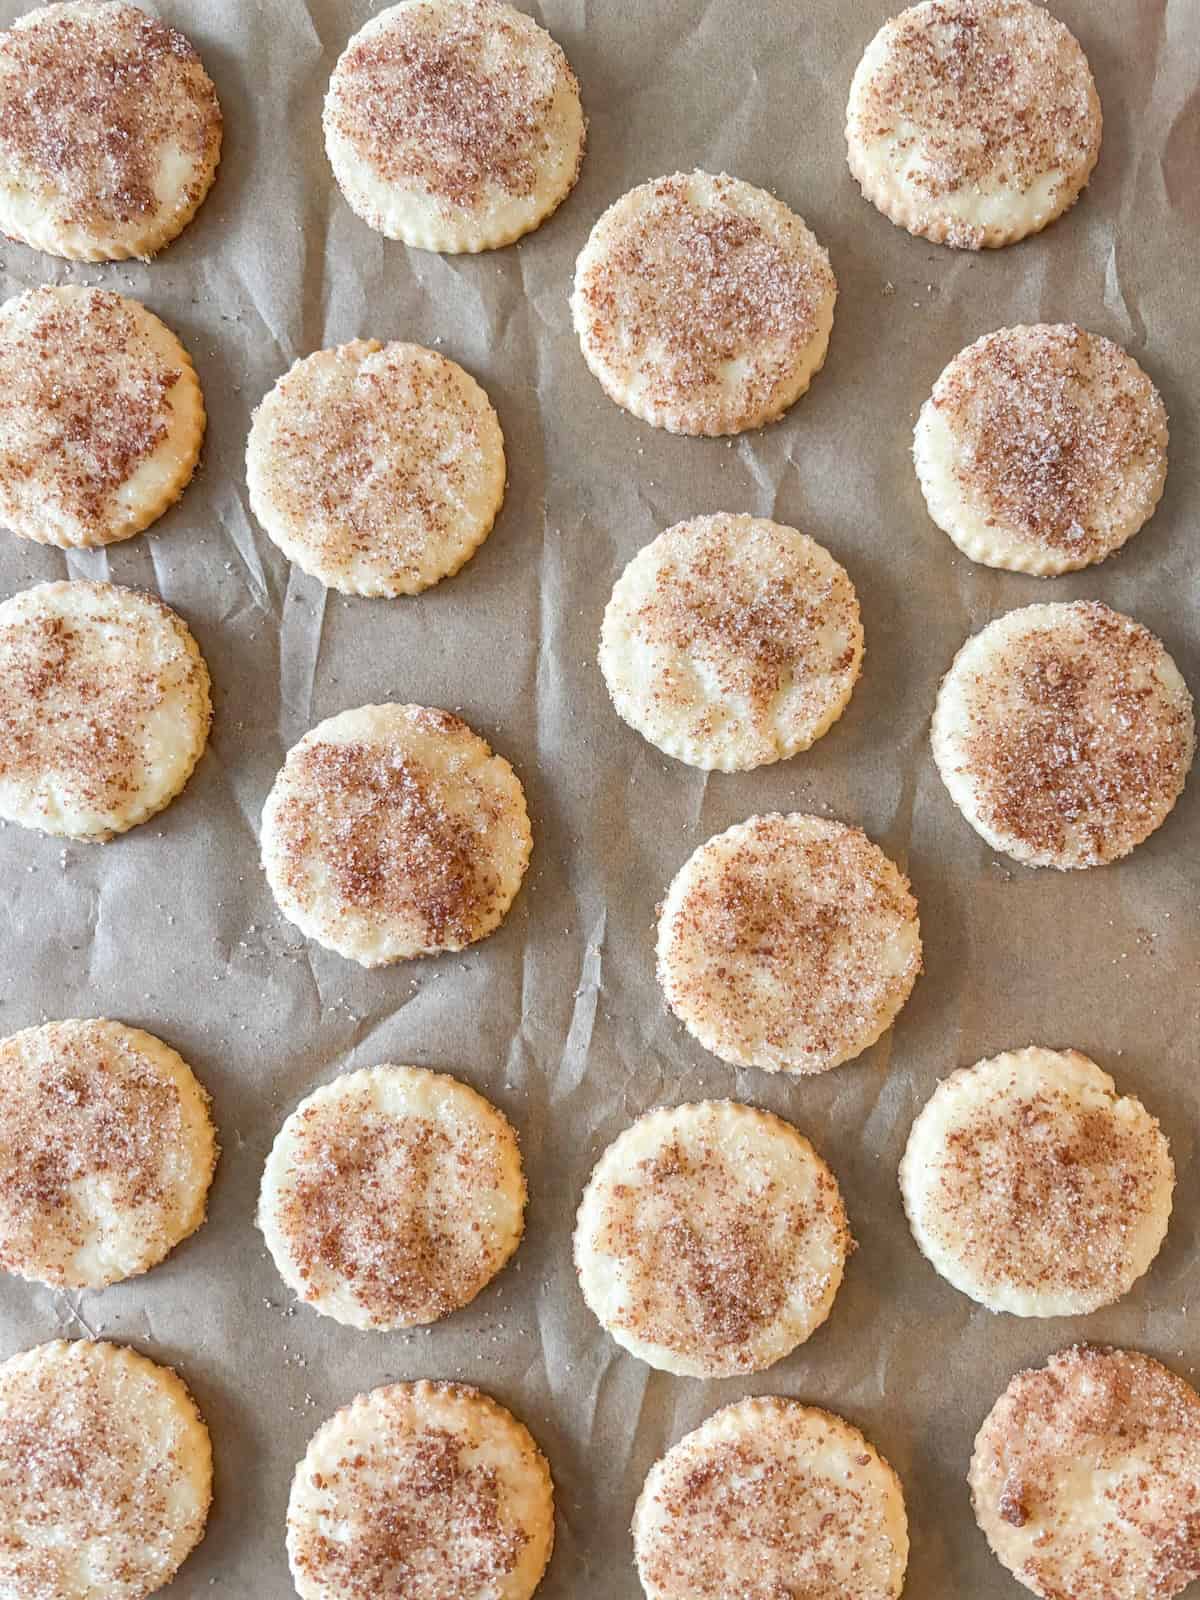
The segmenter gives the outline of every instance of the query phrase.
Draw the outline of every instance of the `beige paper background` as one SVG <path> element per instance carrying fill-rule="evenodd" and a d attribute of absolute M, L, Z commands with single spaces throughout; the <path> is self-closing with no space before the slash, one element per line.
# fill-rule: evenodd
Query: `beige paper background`
<path fill-rule="evenodd" d="M 552 1461 L 561 1517 L 544 1600 L 635 1600 L 627 1520 L 652 1459 L 719 1404 L 751 1391 L 792 1393 L 844 1413 L 863 1427 L 904 1478 L 913 1540 L 908 1593 L 920 1600 L 1016 1596 L 973 1524 L 963 1480 L 974 1429 L 1013 1370 L 1079 1337 L 1136 1344 L 1193 1376 L 1200 1348 L 1188 1311 L 1197 1287 L 1197 904 L 1200 778 L 1164 829 L 1122 865 L 1073 876 L 1023 871 L 992 855 L 959 818 L 931 768 L 926 726 L 937 681 L 963 637 L 1000 612 L 1037 598 L 1101 597 L 1158 631 L 1200 690 L 1196 621 L 1200 311 L 1195 268 L 1200 212 L 1200 0 L 1056 0 L 1090 55 L 1105 110 L 1105 143 L 1093 184 L 1076 210 L 1039 238 L 991 256 L 956 254 L 905 236 L 863 203 L 845 168 L 841 126 L 850 72 L 885 8 L 862 0 L 547 0 L 538 11 L 576 65 L 592 126 L 581 183 L 556 218 L 516 248 L 475 258 L 432 257 L 374 237 L 338 197 L 322 154 L 319 105 L 335 54 L 378 6 L 359 0 L 164 0 L 159 10 L 194 39 L 217 83 L 226 117 L 225 162 L 197 222 L 153 265 L 74 266 L 10 245 L 0 249 L 4 295 L 44 281 L 102 284 L 139 296 L 178 330 L 198 365 L 212 419 L 203 469 L 183 500 L 150 534 L 103 553 L 67 557 L 0 535 L 0 594 L 64 574 L 108 578 L 158 592 L 193 625 L 216 681 L 214 740 L 189 789 L 161 818 L 102 848 L 0 830 L 3 1032 L 53 1017 L 107 1013 L 158 1032 L 183 1052 L 212 1091 L 224 1150 L 206 1227 L 147 1278 L 93 1296 L 0 1282 L 0 1354 L 61 1334 L 105 1333 L 180 1366 L 210 1423 L 217 1453 L 216 1500 L 207 1538 L 168 1592 L 172 1598 L 292 1595 L 281 1541 L 290 1474 L 316 1424 L 356 1392 L 400 1376 L 455 1376 L 487 1387 L 526 1420 Z M 597 1152 L 652 1104 L 729 1093 L 792 1117 L 834 1166 L 860 1243 L 829 1323 L 794 1356 L 752 1382 L 697 1383 L 651 1372 L 607 1340 L 580 1302 L 569 1259 L 573 1207 Z M 903 1223 L 894 1174 L 911 1118 L 940 1076 L 983 1055 L 1035 1040 L 1087 1050 L 1162 1117 L 1179 1167 L 1178 1208 L 1160 1261 L 1122 1305 L 1082 1321 L 999 1320 L 949 1289 L 921 1259 Z M 301 1095 L 341 1070 L 391 1059 L 456 1071 L 502 1105 L 520 1130 L 532 1192 L 527 1237 L 514 1264 L 469 1310 L 425 1333 L 388 1337 L 345 1330 L 288 1301 L 251 1221 L 259 1169 L 277 1125 Z M 342 708 L 389 696 L 455 708 L 512 760 L 527 787 L 537 846 L 529 881 L 500 934 L 463 956 L 368 974 L 309 944 L 277 915 L 257 864 L 258 811 L 285 750 L 313 722 Z M 783 1082 L 716 1063 L 664 1015 L 651 971 L 654 905 L 693 846 L 754 810 L 813 808 L 859 823 L 910 871 L 921 906 L 928 969 L 894 1031 L 861 1059 L 813 1082 Z M 613 408 L 582 366 L 565 301 L 574 258 L 598 212 L 634 182 L 693 165 L 727 170 L 778 192 L 828 245 L 841 288 L 830 358 L 812 391 L 778 426 L 727 444 L 659 435 Z M 845 719 L 810 754 L 754 775 L 705 777 L 657 755 L 612 714 L 594 660 L 599 617 L 614 578 L 633 552 L 675 519 L 721 508 L 775 516 L 826 542 L 859 586 L 867 637 L 866 670 Z M 511 487 L 495 533 L 461 576 L 412 601 L 346 600 L 290 569 L 248 516 L 241 457 L 251 407 L 293 358 L 357 335 L 435 342 L 479 376 L 496 402 L 509 445 Z M 1111 564 L 1070 578 L 1042 582 L 971 566 L 927 519 L 907 454 L 914 415 L 945 360 L 984 330 L 1068 318 L 1127 344 L 1158 381 L 1172 417 L 1171 469 L 1164 502 L 1148 528 Z M 0 0 L 0 23 L 25 10 L 24 0 Z"/>

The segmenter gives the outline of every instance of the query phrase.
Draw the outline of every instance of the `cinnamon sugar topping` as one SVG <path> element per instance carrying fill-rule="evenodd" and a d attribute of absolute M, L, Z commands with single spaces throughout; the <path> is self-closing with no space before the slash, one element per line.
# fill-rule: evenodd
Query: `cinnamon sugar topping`
<path fill-rule="evenodd" d="M 284 1124 L 266 1167 L 259 1213 L 260 1223 L 283 1277 L 315 1308 L 353 1326 L 388 1329 L 430 1323 L 467 1304 L 501 1268 L 520 1240 L 525 1190 L 515 1136 L 502 1114 L 461 1082 L 416 1068 L 385 1066 L 343 1077 L 309 1097 Z"/>
<path fill-rule="evenodd" d="M 202 1536 L 211 1494 L 211 1450 L 206 1428 L 189 1393 L 175 1373 L 122 1346 L 90 1341 L 49 1343 L 10 1358 L 0 1369 L 0 1592 L 25 1600 L 142 1600 L 168 1582 Z"/>
<path fill-rule="evenodd" d="M 529 16 L 495 0 L 407 0 L 377 15 L 349 44 L 334 71 L 325 110 L 326 139 L 336 175 L 351 205 L 374 227 L 413 244 L 448 250 L 490 248 L 535 227 L 574 186 L 583 152 L 584 128 L 577 81 L 561 49 Z"/>
<path fill-rule="evenodd" d="M 98 1288 L 152 1267 L 201 1223 L 216 1154 L 206 1095 L 181 1059 L 153 1036 L 104 1020 L 52 1022 L 0 1041 L 0 1268 L 57 1286 Z"/>
<path fill-rule="evenodd" d="M 273 539 L 304 569 L 345 592 L 373 595 L 414 594 L 458 570 L 488 534 L 505 490 L 505 455 L 499 423 L 486 395 L 461 366 L 417 345 L 362 340 L 300 360 L 277 384 L 256 413 L 246 456 L 252 508 Z"/>
<path fill-rule="evenodd" d="M 26 292 L 0 307 L 0 519 L 24 537 L 65 546 L 98 546 L 139 532 L 175 498 L 192 475 L 203 431 L 204 410 L 191 362 L 168 329 L 140 304 L 104 290 L 48 286 Z"/>
<path fill-rule="evenodd" d="M 575 1256 L 583 1293 L 595 1315 L 630 1352 L 665 1370 L 694 1376 L 719 1376 L 765 1369 L 806 1339 L 828 1316 L 852 1242 L 835 1178 L 809 1145 L 790 1125 L 762 1111 L 725 1101 L 651 1111 L 606 1150 L 584 1191 L 575 1238 Z"/>
<path fill-rule="evenodd" d="M 322 723 L 291 751 L 264 811 L 263 858 L 283 911 L 314 937 L 367 966 L 464 946 L 494 931 L 517 891 L 529 856 L 530 837 L 522 790 L 510 767 L 455 716 L 425 707 L 396 706 L 362 707 Z"/>
<path fill-rule="evenodd" d="M 1144 523 L 1158 501 L 1165 480 L 1167 432 L 1165 410 L 1156 389 L 1138 365 L 1115 344 L 1070 324 L 1007 328 L 982 338 L 959 354 L 940 376 L 917 430 L 918 467 L 934 516 L 967 552 L 993 564 L 1043 572 L 1062 572 L 1105 558 Z M 952 491 L 935 480 L 942 472 L 953 476 Z"/>
<path fill-rule="evenodd" d="M 893 1471 L 853 1426 L 833 1415 L 784 1398 L 747 1399 L 724 1408 L 674 1446 L 649 1473 L 635 1512 L 633 1530 L 638 1571 L 649 1600 L 782 1600 L 782 1596 L 837 1596 L 839 1600 L 892 1600 L 901 1593 L 909 1550 L 902 1490 Z"/>
<path fill-rule="evenodd" d="M 457 1600 L 484 1595 L 503 1600 L 528 1600 L 544 1571 L 553 1537 L 552 1485 L 545 1462 L 526 1429 L 503 1408 L 478 1391 L 456 1383 L 398 1383 L 358 1398 L 319 1429 L 295 1475 L 288 1513 L 288 1552 L 301 1600 L 378 1600 L 384 1593 L 402 1594 L 406 1600 Z"/>
<path fill-rule="evenodd" d="M 851 86 L 846 128 L 851 169 L 869 200 L 909 231 L 956 247 L 976 249 L 1004 245 L 1043 227 L 1076 201 L 1097 159 L 1101 129 L 1100 106 L 1085 55 L 1070 31 L 1032 0 L 924 0 L 885 24 L 865 53 Z"/>
<path fill-rule="evenodd" d="M 771 195 L 733 178 L 696 172 L 665 177 L 632 190 L 601 216 L 578 260 L 572 301 L 574 320 L 587 363 L 613 400 L 654 425 L 685 434 L 730 434 L 774 420 L 802 394 L 825 358 L 837 287 L 826 253 L 802 221 Z"/>
<path fill-rule="evenodd" d="M 1118 1097 L 1109 1077 L 1083 1054 L 1032 1048 L 1001 1056 L 955 1073 L 941 1084 L 915 1122 L 901 1168 L 901 1187 L 917 1243 L 955 1286 L 993 1309 L 1038 1316 L 1086 1314 L 1119 1298 L 1148 1267 L 1165 1236 L 1175 1175 L 1167 1144 L 1156 1120 L 1135 1099 Z"/>
<path fill-rule="evenodd" d="M 933 723 L 934 754 L 947 785 L 966 816 L 993 845 L 1033 864 L 1075 868 L 1105 863 L 1125 855 L 1162 823 L 1182 790 L 1195 751 L 1192 700 L 1171 658 L 1147 628 L 1097 602 L 1028 607 L 995 621 L 965 645 L 943 683 Z"/>
<path fill-rule="evenodd" d="M 182 34 L 120 0 L 69 0 L 33 11 L 0 37 L 0 226 L 12 235 L 54 253 L 100 260 L 151 254 L 176 235 L 194 213 L 211 184 L 220 154 L 222 120 L 214 89 L 193 47 Z"/>
<path fill-rule="evenodd" d="M 970 1483 L 977 1518 L 995 1554 L 1020 1582 L 1045 1600 L 1171 1600 L 1200 1576 L 1200 1398 L 1188 1384 L 1150 1357 L 1132 1351 L 1078 1346 L 1057 1353 L 1044 1369 L 1018 1372 L 981 1427 L 971 1464 Z"/>
<path fill-rule="evenodd" d="M 659 919 L 658 972 L 669 1006 L 708 1049 L 731 1062 L 799 1073 L 820 1072 L 859 1054 L 889 1026 L 909 995 L 922 963 L 916 903 L 901 872 L 859 829 L 813 817 L 776 815 L 751 818 L 700 846 L 673 881 Z"/>

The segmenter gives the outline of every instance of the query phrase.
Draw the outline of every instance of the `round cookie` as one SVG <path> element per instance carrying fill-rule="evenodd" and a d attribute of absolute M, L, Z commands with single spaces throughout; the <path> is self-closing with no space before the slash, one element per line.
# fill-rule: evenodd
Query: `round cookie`
<path fill-rule="evenodd" d="M 817 817 L 791 814 L 752 817 L 700 845 L 674 878 L 660 911 L 657 940 L 658 976 L 669 1007 L 704 1047 L 729 1063 L 803 1075 L 825 1071 L 860 1054 L 889 1027 L 908 998 L 922 965 L 917 905 L 904 875 L 859 829 Z"/>
<path fill-rule="evenodd" d="M 0 1268 L 60 1288 L 100 1288 L 151 1269 L 201 1225 L 217 1154 L 208 1096 L 180 1056 L 153 1035 L 106 1019 L 56 1021 L 21 1031 L 0 1042 Z"/>
<path fill-rule="evenodd" d="M 284 1123 L 266 1163 L 258 1210 L 259 1225 L 281 1276 L 302 1300 L 341 1323 L 360 1328 L 389 1330 L 431 1323 L 468 1304 L 502 1268 L 516 1249 L 522 1234 L 526 1187 L 515 1133 L 502 1113 L 468 1086 L 451 1077 L 414 1067 L 385 1065 L 338 1078 L 307 1097 Z"/>
<path fill-rule="evenodd" d="M 1188 688 L 1160 641 L 1140 624 L 1096 601 L 1026 606 L 994 620 L 961 647 L 939 690 L 931 728 L 933 758 L 952 798 L 972 827 L 994 848 L 1025 864 L 1069 869 L 1106 864 L 1126 855 L 1163 823 L 1183 789 L 1194 751 L 1194 715 Z"/>
<path fill-rule="evenodd" d="M 360 340 L 298 360 L 256 410 L 247 447 L 247 478 L 251 508 L 274 542 L 301 568 L 331 588 L 364 596 L 416 594 L 459 570 L 488 536 L 504 497 L 506 466 L 501 427 L 485 392 L 460 366 L 431 350 L 412 344 Z"/>
<path fill-rule="evenodd" d="M 414 247 L 451 253 L 480 251 L 506 245 L 539 226 L 563 201 L 577 180 L 585 145 L 585 124 L 577 80 L 561 48 L 530 16 L 496 0 L 404 0 L 376 15 L 350 40 L 331 77 L 323 118 L 327 153 L 340 189 L 352 209 L 375 230 Z"/>
<path fill-rule="evenodd" d="M 509 764 L 458 718 L 446 712 L 413 705 L 386 704 L 345 711 L 314 727 L 289 753 L 264 806 L 261 845 L 264 868 L 280 909 L 306 936 L 368 968 L 444 951 L 458 951 L 496 930 L 518 891 L 531 854 L 532 838 L 522 787 Z"/>
<path fill-rule="evenodd" d="M 781 1397 L 748 1398 L 723 1408 L 673 1446 L 648 1474 L 634 1513 L 633 1534 L 638 1573 L 648 1600 L 728 1600 L 732 1596 L 837 1596 L 839 1600 L 892 1600 L 901 1594 L 909 1551 L 903 1491 L 895 1472 L 856 1428 L 833 1414 Z"/>
<path fill-rule="evenodd" d="M 612 401 L 653 426 L 688 435 L 727 435 L 759 427 L 776 419 L 802 395 L 823 364 L 832 327 L 837 288 L 827 254 L 802 220 L 771 194 L 735 178 L 696 171 L 647 182 L 628 192 L 600 217 L 578 259 L 571 302 L 573 319 L 586 363 Z"/>
<path fill-rule="evenodd" d="M 745 771 L 804 751 L 828 730 L 845 709 L 862 665 L 863 635 L 856 593 L 846 572 L 821 545 L 791 527 L 749 516 L 718 514 L 675 524 L 635 556 L 618 580 L 604 616 L 598 660 L 619 716 L 665 753 L 702 769 Z"/>
<path fill-rule="evenodd" d="M 212 717 L 208 669 L 185 622 L 161 601 L 140 591 L 86 580 L 41 584 L 0 602 L 0 817 L 50 834 L 102 842 L 158 814 L 183 789 L 204 750 Z"/>
<path fill-rule="evenodd" d="M 433 1600 L 452 1594 L 456 1600 L 528 1600 L 538 1586 L 550 1557 L 554 1534 L 553 1485 L 547 1463 L 526 1428 L 504 1408 L 479 1390 L 452 1382 L 395 1383 L 359 1397 L 324 1424 L 313 1437 L 293 1479 L 287 1518 L 287 1549 L 300 1600 L 349 1600 L 360 1595 L 402 1594 L 406 1600 Z"/>
<path fill-rule="evenodd" d="M 0 305 L 0 521 L 23 538 L 64 548 L 102 546 L 131 537 L 149 526 L 183 493 L 198 461 L 206 420 L 202 395 L 191 359 L 170 330 L 140 303 L 108 291 L 70 286 L 42 286 Z"/>
<path fill-rule="evenodd" d="M 182 34 L 132 5 L 101 0 L 70 0 L 38 7 L 0 35 L 0 232 L 56 256 L 90 260 L 147 259 L 177 236 L 194 215 L 211 186 L 221 154 L 222 118 L 215 90 L 194 48 Z"/>
<path fill-rule="evenodd" d="M 591 1311 L 619 1344 L 655 1368 L 684 1376 L 719 1377 L 765 1370 L 806 1340 L 828 1317 L 853 1243 L 836 1179 L 805 1137 L 782 1119 L 752 1107 L 724 1101 L 657 1109 L 640 1118 L 603 1153 L 584 1191 L 573 1241 L 581 1290 Z"/>
<path fill-rule="evenodd" d="M 900 1169 L 900 1186 L 914 1239 L 932 1264 L 954 1287 L 993 1310 L 1034 1317 L 1083 1315 L 1115 1301 L 1148 1269 L 1164 1239 L 1171 1210 L 1175 1173 L 1168 1145 L 1158 1123 L 1134 1097 L 1118 1097 L 1112 1079 L 1084 1054 L 1030 1047 L 960 1069 L 941 1082 L 913 1124 Z"/>
<path fill-rule="evenodd" d="M 924 0 L 884 24 L 866 50 L 852 80 L 847 109 L 846 134 L 849 166 L 863 193 L 885 216 L 911 233 L 954 247 L 974 250 L 1004 246 L 1041 230 L 1072 206 L 1087 183 L 1099 153 L 1102 122 L 1100 104 L 1085 54 L 1068 29 L 1032 0 Z"/>
<path fill-rule="evenodd" d="M 1005 328 L 975 341 L 947 364 L 920 413 L 914 436 L 913 460 L 931 518 L 969 558 L 989 566 L 1042 576 L 1064 573 L 1102 561 L 1122 546 L 1151 516 L 1161 496 L 1167 472 L 1167 417 L 1160 395 L 1138 364 L 1115 343 L 1070 324 Z"/>
<path fill-rule="evenodd" d="M 1200 1397 L 1188 1384 L 1152 1358 L 1133 1351 L 1077 1346 L 1054 1354 L 1045 1368 L 1017 1373 L 978 1432 L 968 1475 L 976 1517 L 995 1555 L 1020 1583 L 1044 1600 L 1171 1600 L 1200 1576 L 1200 1533 L 1196 1505 L 1200 1466 Z"/>
<path fill-rule="evenodd" d="M 169 1582 L 203 1535 L 211 1499 L 212 1457 L 208 1431 L 187 1388 L 175 1372 L 126 1347 L 105 1342 L 56 1340 L 16 1355 L 0 1366 L 0 1595 L 38 1600 L 143 1600 Z"/>

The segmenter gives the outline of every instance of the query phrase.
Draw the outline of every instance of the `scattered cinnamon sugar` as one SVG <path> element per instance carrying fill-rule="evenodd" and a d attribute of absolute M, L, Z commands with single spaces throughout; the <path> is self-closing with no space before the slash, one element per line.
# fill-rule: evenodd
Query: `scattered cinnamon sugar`
<path fill-rule="evenodd" d="M 51 5 L 0 36 L 0 166 L 23 183 L 48 192 L 56 220 L 65 225 L 125 224 L 152 218 L 164 204 L 157 191 L 163 162 L 181 151 L 195 175 L 172 201 L 190 214 L 208 188 L 220 146 L 222 122 L 215 91 L 194 49 L 183 35 L 132 5 L 87 3 Z"/>

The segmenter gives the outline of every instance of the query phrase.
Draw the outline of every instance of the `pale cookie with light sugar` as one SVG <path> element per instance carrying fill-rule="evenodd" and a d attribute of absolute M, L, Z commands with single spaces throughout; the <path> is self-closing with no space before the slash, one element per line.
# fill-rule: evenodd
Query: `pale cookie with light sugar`
<path fill-rule="evenodd" d="M 939 377 L 916 425 L 912 454 L 931 518 L 969 558 L 989 566 L 1043 576 L 1073 571 L 1108 558 L 1145 524 L 1160 499 L 1166 479 L 1168 432 L 1165 408 L 1153 383 L 1133 358 L 1112 342 L 1070 324 L 1009 327 L 984 336 L 955 356 Z"/>
<path fill-rule="evenodd" d="M 1070 30 L 1032 0 L 924 0 L 884 24 L 866 50 L 851 82 L 845 130 L 849 165 L 864 194 L 886 217 L 912 233 L 959 249 L 1003 247 L 1043 229 L 1074 204 L 1087 183 L 1099 153 L 1102 123 L 1100 104 L 1086 56 Z"/>
<path fill-rule="evenodd" d="M 913 1237 L 937 1271 L 960 1291 L 993 1310 L 1031 1317 L 1080 1316 L 1117 1301 L 1146 1272 L 1166 1237 L 1176 1172 L 1160 1125 L 1136 1098 L 1118 1095 L 1112 1078 L 1081 1052 L 1028 1047 L 956 1071 L 941 1082 L 913 1124 L 900 1168 L 900 1186 Z"/>
<path fill-rule="evenodd" d="M 729 1063 L 803 1075 L 823 1072 L 862 1053 L 886 1031 L 906 1002 L 922 966 L 918 908 L 905 875 L 861 830 L 835 821 L 795 813 L 752 817 L 700 845 L 672 881 L 660 910 L 657 939 L 657 972 L 668 1006 L 705 1048 Z"/>
<path fill-rule="evenodd" d="M 268 1156 L 259 1199 L 258 1222 L 280 1274 L 301 1300 L 341 1323 L 360 1328 L 386 1330 L 429 1324 L 470 1303 L 515 1252 L 522 1234 L 526 1189 L 516 1135 L 504 1115 L 473 1089 L 452 1077 L 409 1066 L 384 1065 L 343 1076 L 311 1093 L 284 1123 Z"/>
<path fill-rule="evenodd" d="M 217 1153 L 208 1096 L 180 1056 L 155 1036 L 107 1019 L 57 1021 L 29 1028 L 0 1041 L 0 1268 L 61 1289 L 99 1288 L 149 1270 L 202 1224 Z"/>
<path fill-rule="evenodd" d="M 133 589 L 81 580 L 46 583 L 21 592 L 0 603 L 0 817 L 49 834 L 103 842 L 157 814 L 183 790 L 205 748 L 212 715 L 208 669 L 185 622 L 157 598 Z"/>
<path fill-rule="evenodd" d="M 583 1193 L 574 1238 L 575 1262 L 584 1299 L 601 1324 L 624 1349 L 658 1369 L 685 1376 L 720 1377 L 765 1370 L 805 1341 L 829 1316 L 853 1243 L 837 1181 L 810 1144 L 789 1122 L 750 1106 L 722 1100 L 653 1110 L 624 1131 L 600 1158 Z"/>
<path fill-rule="evenodd" d="M 762 518 L 724 513 L 674 524 L 637 554 L 619 577 L 604 615 L 598 661 L 618 714 L 661 751 L 696 767 L 730 772 L 749 770 L 805 751 L 833 725 L 847 705 L 862 664 L 863 636 L 857 597 L 847 573 L 822 546 L 797 530 Z"/>
<path fill-rule="evenodd" d="M 825 361 L 838 287 L 826 252 L 800 217 L 769 193 L 733 177 L 694 171 L 647 182 L 626 193 L 599 218 L 578 259 L 571 301 L 574 324 L 587 365 L 614 403 L 654 426 L 687 435 L 727 435 L 762 426 L 780 417 L 805 391 Z"/>
<path fill-rule="evenodd" d="M 212 1456 L 208 1430 L 188 1389 L 175 1372 L 120 1344 L 57 1340 L 13 1356 L 0 1367 L 0 1594 L 20 1600 L 143 1600 L 169 1582 L 203 1535 L 211 1500 Z"/>
<path fill-rule="evenodd" d="M 437 952 L 461 950 L 498 928 L 519 888 L 530 858 L 532 836 L 522 787 L 511 767 L 460 719 L 444 711 L 411 705 L 388 704 L 348 710 L 317 725 L 290 751 L 264 806 L 261 842 L 263 865 L 280 910 L 308 937 L 368 968 Z"/>
<path fill-rule="evenodd" d="M 487 1394 L 459 1383 L 425 1381 L 393 1384 L 358 1397 L 318 1429 L 295 1473 L 288 1507 L 286 1547 L 300 1600 L 357 1600 L 389 1593 L 417 1600 L 530 1600 L 548 1564 L 554 1537 L 553 1482 L 545 1459 L 525 1426 Z"/>
<path fill-rule="evenodd" d="M 103 546 L 136 535 L 160 517 L 181 495 L 197 465 L 206 422 L 204 403 L 192 361 L 173 333 L 140 303 L 108 291 L 70 286 L 42 286 L 0 305 L 0 522 L 25 539 L 62 548 Z"/>
<path fill-rule="evenodd" d="M 1106 864 L 1125 856 L 1163 823 L 1183 790 L 1195 747 L 1193 703 L 1188 688 L 1162 643 L 1142 625 L 1096 601 L 1027 606 L 996 619 L 963 645 L 941 684 L 930 731 L 934 760 L 950 794 L 968 822 L 994 848 L 1025 864 L 1070 869 Z"/>
<path fill-rule="evenodd" d="M 506 470 L 504 442 L 497 416 L 484 391 L 464 369 L 434 351 L 409 343 L 360 340 L 298 360 L 255 411 L 247 449 L 247 478 L 251 508 L 269 535 L 291 560 L 329 587 L 366 597 L 416 594 L 459 570 L 487 538 L 504 497 Z"/>
<path fill-rule="evenodd" d="M 326 150 L 339 186 L 350 207 L 373 229 L 414 247 L 449 253 L 476 252 L 506 245 L 539 226 L 560 205 L 577 182 L 587 131 L 577 81 L 563 50 L 530 16 L 496 0 L 404 0 L 374 16 L 351 40 L 334 68 L 324 108 Z"/>
<path fill-rule="evenodd" d="M 673 1446 L 649 1472 L 635 1509 L 632 1528 L 638 1574 L 648 1600 L 727 1600 L 731 1597 L 837 1596 L 837 1600 L 895 1600 L 903 1588 L 909 1546 L 903 1490 L 896 1473 L 856 1427 L 834 1414 L 782 1397 L 758 1397 L 729 1404 Z"/>
<path fill-rule="evenodd" d="M 181 33 L 121 0 L 69 0 L 36 8 L 0 36 L 0 232 L 56 256 L 90 260 L 147 259 L 182 232 L 209 191 L 221 156 L 222 118 L 215 89 L 195 49 Z"/>
<path fill-rule="evenodd" d="M 1022 1585 L 1046 1600 L 1171 1600 L 1200 1576 L 1200 1517 L 1196 1514 L 1200 1468 L 1200 1396 L 1183 1380 L 1149 1356 L 1129 1350 L 1076 1346 L 1054 1354 L 1045 1368 L 1018 1372 L 978 1430 L 968 1479 L 976 1518 L 994 1554 Z"/>

